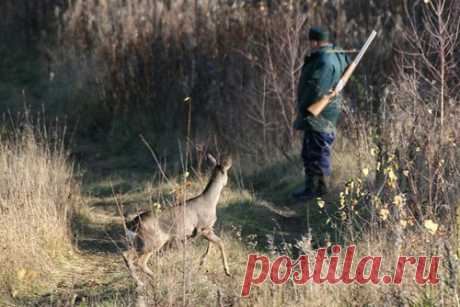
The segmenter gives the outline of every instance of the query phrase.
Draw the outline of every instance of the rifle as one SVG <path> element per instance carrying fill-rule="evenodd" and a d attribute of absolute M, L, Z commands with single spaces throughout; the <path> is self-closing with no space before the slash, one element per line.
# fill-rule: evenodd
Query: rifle
<path fill-rule="evenodd" d="M 329 103 L 331 99 L 340 93 L 346 85 L 357 66 L 370 45 L 378 33 L 374 30 L 370 35 L 358 54 L 354 60 L 349 66 L 346 70 L 337 84 L 334 90 L 330 93 L 324 96 L 320 99 L 308 107 L 308 111 L 316 117 L 320 114 Z"/>

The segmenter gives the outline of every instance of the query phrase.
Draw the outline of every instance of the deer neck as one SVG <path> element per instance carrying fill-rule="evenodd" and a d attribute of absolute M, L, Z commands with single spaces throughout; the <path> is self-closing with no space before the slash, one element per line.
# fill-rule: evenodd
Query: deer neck
<path fill-rule="evenodd" d="M 206 187 L 201 196 L 205 199 L 208 204 L 213 207 L 216 207 L 222 190 L 223 186 L 219 181 L 212 178 L 208 183 Z"/>

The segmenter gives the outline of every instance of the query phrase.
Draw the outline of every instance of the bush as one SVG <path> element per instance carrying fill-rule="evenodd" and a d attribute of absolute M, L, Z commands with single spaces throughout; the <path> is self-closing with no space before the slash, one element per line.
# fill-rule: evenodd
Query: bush
<path fill-rule="evenodd" d="M 78 194 L 78 186 L 73 180 L 73 169 L 63 145 L 57 138 L 47 136 L 45 130 L 40 133 L 27 126 L 21 131 L 17 130 L 14 136 L 8 138 L 4 137 L 0 140 L 0 221 L 2 226 L 0 230 L 0 260 L 2 267 L 0 274 L 0 282 L 6 284 L 14 297 L 22 288 L 36 283 L 45 278 L 50 279 L 45 274 L 52 272 L 57 264 L 72 250 L 69 220 L 72 213 L 72 199 L 74 194 Z"/>
<path fill-rule="evenodd" d="M 132 136 L 149 129 L 159 133 L 172 130 L 179 136 L 186 135 L 187 109 L 184 99 L 190 96 L 192 103 L 192 140 L 218 137 L 220 143 L 244 152 L 260 156 L 290 148 L 297 139 L 292 128 L 296 110 L 296 87 L 299 73 L 306 49 L 306 33 L 310 25 L 323 24 L 333 27 L 339 43 L 349 47 L 359 47 L 374 26 L 379 30 L 381 39 L 389 42 L 386 48 L 373 48 L 363 65 L 370 77 L 363 86 L 380 84 L 390 55 L 393 33 L 397 30 L 399 5 L 369 4 L 367 0 L 351 4 L 340 1 L 319 4 L 315 1 L 236 1 L 226 3 L 217 1 L 112 1 L 76 0 L 63 13 L 59 32 L 60 47 L 55 52 L 54 70 L 58 79 L 73 85 L 76 92 L 92 98 L 72 104 L 70 110 L 85 120 L 91 119 L 92 125 L 80 126 L 93 134 L 94 129 L 113 133 L 130 131 Z M 372 103 L 357 100 L 357 104 L 364 105 L 363 110 L 368 111 Z M 369 22 L 369 15 L 385 17 Z"/>

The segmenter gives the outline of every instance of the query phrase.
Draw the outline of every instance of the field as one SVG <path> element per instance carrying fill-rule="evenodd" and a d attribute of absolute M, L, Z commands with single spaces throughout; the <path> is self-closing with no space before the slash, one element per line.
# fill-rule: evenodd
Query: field
<path fill-rule="evenodd" d="M 459 256 L 460 207 L 459 82 L 460 21 L 455 18 L 460 12 L 459 1 L 435 0 L 411 4 L 407 2 L 329 1 L 319 4 L 314 1 L 136 1 L 52 0 L 41 2 L 4 0 L 0 5 L 5 17 L 0 24 L 0 94 L 0 263 L 0 306 L 143 306 L 220 306 L 460 306 Z M 358 49 L 373 28 L 379 32 L 377 39 L 345 90 L 345 101 L 333 153 L 333 171 L 327 196 L 306 202 L 294 201 L 290 194 L 304 182 L 300 152 L 301 133 L 291 127 L 296 115 L 296 96 L 299 73 L 305 53 L 309 52 L 306 36 L 309 25 L 328 24 L 340 46 Z M 207 244 L 203 238 L 193 239 L 165 248 L 149 262 L 155 277 L 147 280 L 147 288 L 138 289 L 120 254 L 126 249 L 125 222 L 145 210 L 160 211 L 203 192 L 213 168 L 206 158 L 207 153 L 234 158 L 228 185 L 224 188 L 217 209 L 216 232 L 224 241 L 232 277 L 224 275 L 218 249 L 213 246 L 205 266 L 198 265 Z M 436 284 L 417 284 L 415 266 L 407 266 L 402 284 L 316 284 L 296 285 L 292 277 L 283 286 L 267 282 L 253 287 L 249 298 L 240 297 L 249 254 L 266 255 L 272 261 L 281 256 L 314 258 L 320 248 L 327 248 L 327 260 L 332 261 L 334 244 L 342 245 L 341 260 L 346 246 L 356 245 L 356 257 L 383 256 L 381 272 L 392 276 L 399 256 L 441 256 Z"/>

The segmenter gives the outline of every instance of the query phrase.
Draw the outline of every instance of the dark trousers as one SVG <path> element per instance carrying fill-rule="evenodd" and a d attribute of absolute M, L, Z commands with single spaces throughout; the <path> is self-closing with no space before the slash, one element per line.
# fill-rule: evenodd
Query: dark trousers
<path fill-rule="evenodd" d="M 330 176 L 332 171 L 331 161 L 332 145 L 335 139 L 335 134 L 333 133 L 315 132 L 317 131 L 306 130 L 304 133 L 302 149 L 301 154 L 304 164 L 306 176 L 320 175 L 318 176 Z"/>

